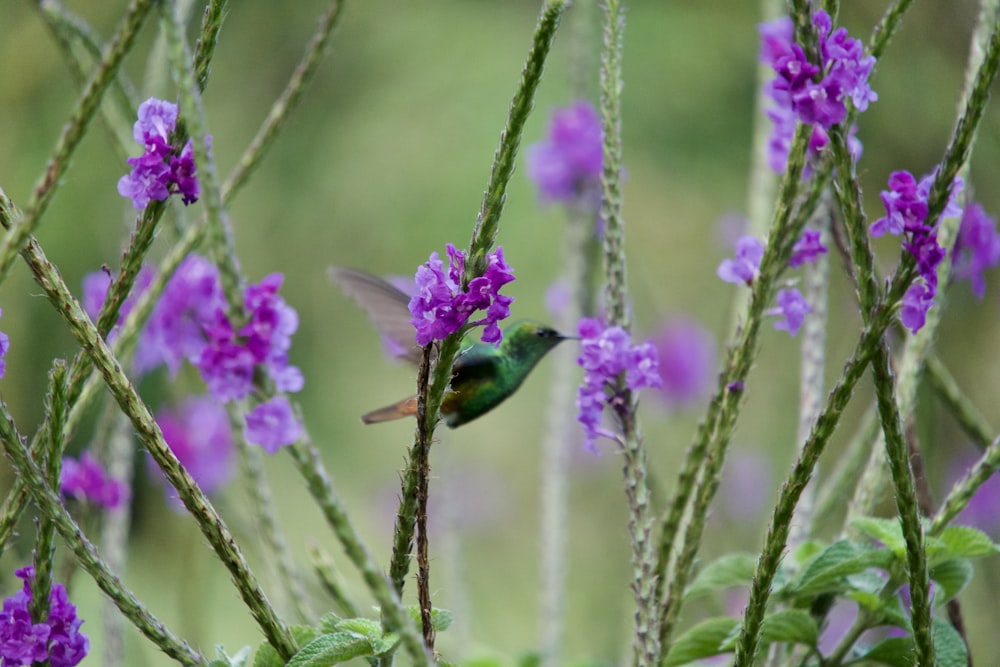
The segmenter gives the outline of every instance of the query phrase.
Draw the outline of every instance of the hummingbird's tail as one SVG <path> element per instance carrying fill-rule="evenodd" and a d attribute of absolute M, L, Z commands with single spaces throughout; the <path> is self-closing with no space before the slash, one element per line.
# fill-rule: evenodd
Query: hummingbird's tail
<path fill-rule="evenodd" d="M 362 415 L 361 420 L 365 424 L 379 423 L 403 418 L 409 416 L 415 415 L 417 411 L 417 402 L 416 397 L 411 397 L 396 403 L 370 412 Z"/>

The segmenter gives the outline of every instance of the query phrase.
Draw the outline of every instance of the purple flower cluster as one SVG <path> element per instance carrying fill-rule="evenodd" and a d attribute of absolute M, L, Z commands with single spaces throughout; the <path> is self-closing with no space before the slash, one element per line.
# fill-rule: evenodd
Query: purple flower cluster
<path fill-rule="evenodd" d="M 933 306 L 938 285 L 937 268 L 945 256 L 945 252 L 938 242 L 935 228 L 926 224 L 929 194 L 936 172 L 927 175 L 918 181 L 909 171 L 898 171 L 891 174 L 888 182 L 889 190 L 880 192 L 887 214 L 871 224 L 869 230 L 872 236 L 879 237 L 886 233 L 903 236 L 903 246 L 916 261 L 919 278 L 907 291 L 901 302 L 901 321 L 914 334 L 925 325 L 927 311 Z M 950 197 L 941 217 L 956 217 L 962 214 L 962 209 L 956 200 L 964 185 L 960 178 L 956 178 L 952 185 Z"/>
<path fill-rule="evenodd" d="M 625 374 L 625 385 L 634 392 L 644 388 L 661 386 L 662 380 L 659 372 L 657 347 L 649 340 L 639 345 L 633 345 L 629 334 L 619 326 L 607 327 L 597 319 L 585 318 L 578 324 L 578 332 L 581 338 L 581 353 L 576 362 L 584 369 L 584 378 L 577 395 L 578 420 L 584 427 L 586 435 L 585 448 L 596 452 L 595 442 L 598 437 L 617 438 L 615 434 L 603 428 L 602 423 L 603 408 L 615 398 L 609 394 L 608 388 L 621 374 Z"/>
<path fill-rule="evenodd" d="M 997 231 L 997 221 L 986 214 L 982 206 L 977 203 L 972 203 L 965 208 L 952 255 L 953 267 L 953 274 L 956 279 L 969 279 L 974 296 L 980 299 L 985 295 L 986 283 L 983 275 L 984 271 L 1000 263 L 1000 235 Z"/>
<path fill-rule="evenodd" d="M 436 251 L 431 254 L 429 260 L 416 270 L 416 291 L 409 303 L 411 322 L 416 330 L 416 342 L 423 347 L 435 340 L 442 340 L 467 324 L 471 326 L 485 325 L 481 341 L 498 345 L 502 339 L 502 333 L 497 322 L 509 316 L 509 307 L 514 298 L 498 294 L 500 288 L 515 279 L 510 266 L 505 263 L 502 246 L 488 256 L 488 265 L 484 275 L 470 281 L 467 292 L 460 290 L 466 254 L 448 243 L 449 268 L 446 274 Z M 486 314 L 482 319 L 469 323 L 469 316 L 478 310 L 485 310 Z"/>
<path fill-rule="evenodd" d="M 223 405 L 210 396 L 189 396 L 175 409 L 163 409 L 155 416 L 165 441 L 180 462 L 207 495 L 213 493 L 231 480 L 234 470 L 235 452 L 229 416 Z M 153 474 L 163 478 L 162 473 L 150 457 L 148 467 Z"/>
<path fill-rule="evenodd" d="M 138 119 L 134 125 L 133 134 L 137 143 L 145 149 L 141 157 L 130 158 L 126 161 L 133 169 L 118 181 L 118 191 L 124 197 L 132 199 L 134 208 L 140 210 L 145 208 L 151 200 L 164 201 L 172 194 L 179 193 L 185 205 L 196 202 L 200 193 L 192 143 L 188 141 L 179 155 L 175 153 L 170 141 L 170 136 L 174 131 L 178 115 L 178 108 L 175 104 L 154 98 L 149 98 L 138 107 Z"/>
<path fill-rule="evenodd" d="M 59 583 L 53 584 L 49 597 L 49 615 L 44 622 L 32 623 L 29 607 L 32 597 L 30 582 L 34 575 L 34 568 L 29 566 L 16 571 L 15 575 L 24 581 L 22 590 L 4 600 L 0 616 L 0 663 L 4 667 L 25 667 L 48 660 L 50 667 L 73 667 L 82 661 L 89 649 L 89 638 L 79 630 L 83 621 L 76 616 L 76 607 L 69 601 L 65 588 Z"/>
<path fill-rule="evenodd" d="M 716 364 L 715 341 L 713 335 L 694 319 L 683 317 L 676 317 L 663 324 L 655 340 L 658 356 L 659 373 L 662 383 L 659 393 L 669 407 L 678 408 L 693 404 L 705 397 L 710 389 Z"/>
<path fill-rule="evenodd" d="M 601 120 L 597 111 L 589 102 L 581 100 L 569 107 L 557 110 L 551 118 L 546 139 L 529 147 L 527 157 L 527 168 L 529 176 L 535 183 L 543 201 L 585 205 L 596 208 L 599 203 L 599 188 L 602 169 L 602 133 Z"/>
<path fill-rule="evenodd" d="M 114 509 L 129 499 L 129 490 L 125 482 L 109 477 L 101 464 L 88 450 L 81 454 L 79 460 L 68 457 L 63 457 L 60 478 L 60 493 L 110 509 Z"/>
<path fill-rule="evenodd" d="M 844 27 L 831 32 L 832 24 L 829 14 L 821 10 L 813 14 L 813 23 L 818 32 L 820 63 L 816 65 L 809 62 L 801 46 L 794 42 L 794 25 L 788 16 L 759 26 L 761 38 L 760 61 L 773 69 L 777 76 L 766 86 L 766 92 L 775 104 L 767 112 L 774 125 L 769 142 L 769 164 L 776 173 L 784 170 L 796 121 L 814 126 L 809 148 L 814 154 L 825 148 L 829 140 L 826 130 L 843 121 L 847 114 L 846 101 L 850 99 L 857 110 L 864 111 L 877 96 L 867 83 L 875 61 L 873 56 L 864 56 L 863 44 L 858 40 L 849 38 Z M 860 155 L 861 145 L 854 135 L 856 128 L 851 128 L 848 141 L 855 159 Z"/>
<path fill-rule="evenodd" d="M 723 260 L 717 269 L 717 274 L 723 281 L 751 286 L 758 273 L 765 246 L 753 236 L 744 236 L 736 241 L 735 258 Z M 811 311 L 811 307 L 797 288 L 787 288 L 779 291 L 776 298 L 777 306 L 767 311 L 768 315 L 780 317 L 774 324 L 775 329 L 787 331 L 794 337 L 806 316 Z M 821 231 L 806 229 L 793 246 L 789 264 L 792 268 L 816 261 L 819 255 L 827 253 L 827 249 L 822 242 Z"/>
<path fill-rule="evenodd" d="M 1 331 L 0 332 L 0 379 L 4 376 L 6 369 L 6 360 L 5 358 L 9 348 L 9 338 L 7 334 Z M 0 310 L 0 315 L 2 315 L 2 310 Z"/>
<path fill-rule="evenodd" d="M 305 385 L 300 369 L 289 364 L 288 355 L 292 336 L 298 328 L 298 315 L 278 294 L 283 281 L 282 274 L 272 274 L 245 289 L 243 306 L 245 322 L 234 324 L 227 314 L 228 306 L 217 267 L 205 258 L 192 254 L 185 258 L 167 284 L 140 338 L 135 363 L 136 372 L 143 373 L 165 364 L 172 375 L 176 374 L 185 361 L 197 367 L 213 396 L 223 403 L 248 397 L 254 391 L 255 375 L 259 369 L 271 381 L 278 392 L 297 392 Z M 286 418 L 276 425 L 273 402 L 256 407 L 247 417 L 249 421 L 257 410 L 256 428 L 247 430 L 248 440 L 263 445 L 263 423 L 274 425 L 273 437 L 267 440 L 269 449 L 276 438 L 283 444 L 292 444 L 302 429 L 289 410 L 281 412 Z M 85 279 L 85 300 L 96 313 L 105 298 L 110 277 L 97 273 Z M 141 291 L 150 280 L 142 281 L 141 277 L 136 287 Z M 270 415 L 268 420 L 261 422 L 259 416 Z M 127 300 L 122 312 L 131 307 Z"/>

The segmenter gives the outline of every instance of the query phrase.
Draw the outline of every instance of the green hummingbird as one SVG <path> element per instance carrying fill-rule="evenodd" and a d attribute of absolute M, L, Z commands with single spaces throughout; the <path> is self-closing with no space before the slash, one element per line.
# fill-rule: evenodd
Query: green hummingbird
<path fill-rule="evenodd" d="M 465 424 L 492 410 L 514 393 L 541 359 L 560 342 L 570 338 L 545 325 L 531 321 L 519 321 L 505 328 L 500 347 L 472 340 L 465 345 L 454 363 L 451 382 L 442 402 L 441 413 L 447 425 L 452 428 Z M 408 307 L 410 296 L 387 281 L 362 271 L 332 266 L 328 275 L 347 295 L 366 311 L 395 355 L 418 365 L 422 352 L 417 345 Z M 384 422 L 417 414 L 416 396 L 364 414 L 361 419 L 366 424 Z"/>

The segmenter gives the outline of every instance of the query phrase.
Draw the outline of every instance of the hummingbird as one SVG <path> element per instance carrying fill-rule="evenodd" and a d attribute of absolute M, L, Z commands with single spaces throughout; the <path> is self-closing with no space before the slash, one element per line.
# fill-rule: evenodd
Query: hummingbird
<path fill-rule="evenodd" d="M 488 343 L 472 341 L 465 345 L 454 362 L 451 382 L 441 404 L 441 414 L 447 426 L 454 428 L 470 422 L 495 408 L 514 393 L 541 359 L 559 343 L 570 338 L 543 324 L 523 319 L 508 326 L 498 347 Z M 368 313 L 393 353 L 417 365 L 422 355 L 422 348 L 417 345 L 408 307 L 411 296 L 387 281 L 362 271 L 340 267 L 330 267 L 329 278 Z M 417 411 L 417 399 L 413 396 L 365 414 L 360 418 L 365 424 L 378 423 L 415 415 Z"/>

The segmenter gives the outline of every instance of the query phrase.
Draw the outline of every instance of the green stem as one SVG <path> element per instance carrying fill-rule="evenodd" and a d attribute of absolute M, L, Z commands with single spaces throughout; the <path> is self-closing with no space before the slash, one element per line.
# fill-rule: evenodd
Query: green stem
<path fill-rule="evenodd" d="M 172 633 L 140 603 L 103 561 L 93 544 L 87 539 L 61 502 L 57 492 L 46 480 L 42 468 L 32 460 L 5 404 L 0 403 L 0 442 L 19 478 L 23 480 L 40 512 L 54 523 L 55 527 L 82 567 L 136 628 L 170 657 L 184 665 L 205 665 L 207 660 Z"/>
<path fill-rule="evenodd" d="M 76 108 L 67 122 L 43 173 L 34 188 L 25 213 L 20 222 L 9 229 L 0 249 L 0 284 L 6 279 L 17 255 L 29 239 L 51 200 L 56 185 L 63 177 L 74 153 L 87 127 L 97 112 L 98 106 L 107 88 L 115 78 L 118 70 L 126 54 L 133 46 L 138 30 L 149 11 L 155 3 L 151 0 L 132 0 L 123 20 L 98 68 L 78 100 Z"/>
<path fill-rule="evenodd" d="M 981 458 L 966 473 L 964 477 L 955 484 L 931 521 L 927 533 L 935 537 L 966 507 L 975 493 L 994 473 L 1000 465 L 1000 437 L 996 437 L 989 445 Z"/>

